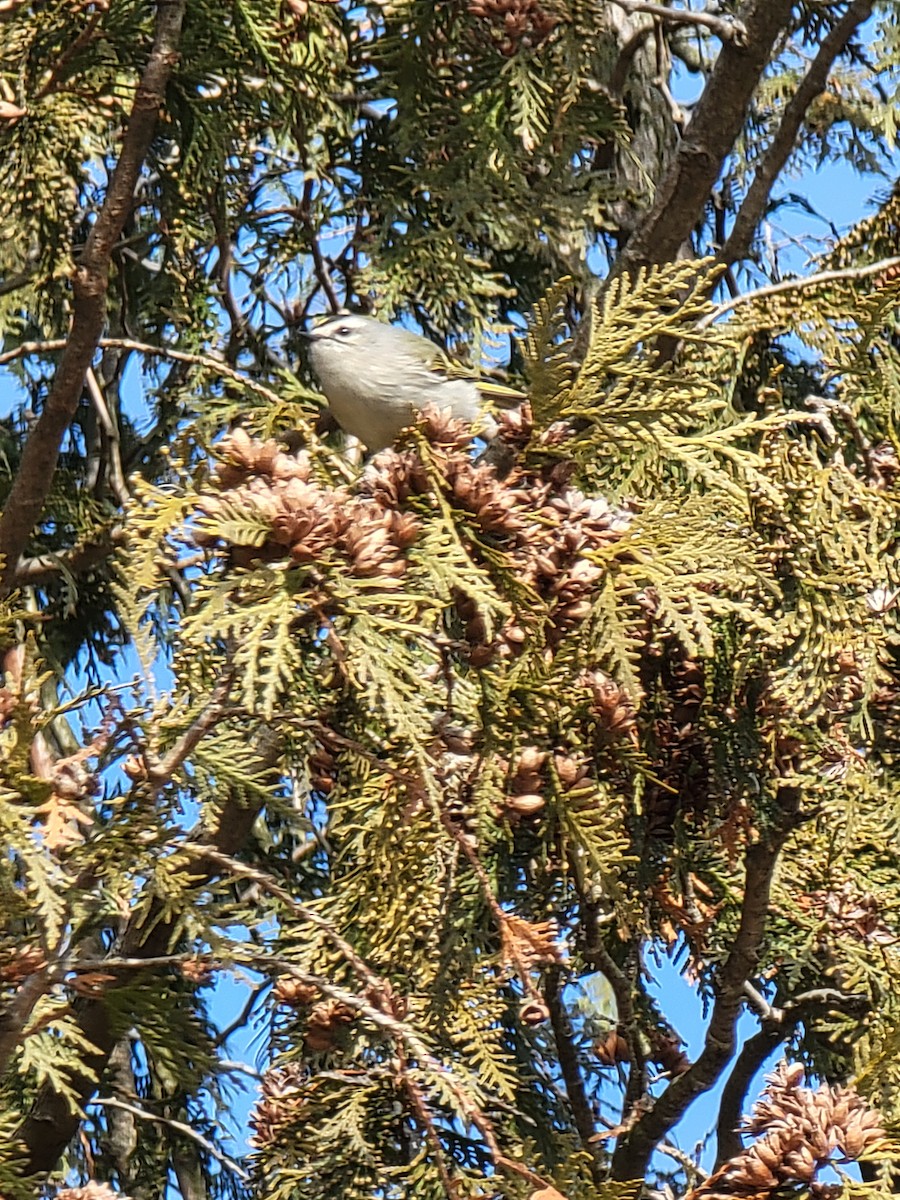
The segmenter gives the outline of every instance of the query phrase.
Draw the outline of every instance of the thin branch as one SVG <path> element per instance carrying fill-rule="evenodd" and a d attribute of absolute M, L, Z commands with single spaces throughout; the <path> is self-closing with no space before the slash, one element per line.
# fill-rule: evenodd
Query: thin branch
<path fill-rule="evenodd" d="M 670 166 L 656 192 L 654 200 L 616 262 L 617 271 L 632 272 L 644 266 L 674 261 L 698 222 L 723 165 L 743 127 L 751 98 L 767 65 L 774 46 L 790 19 L 792 0 L 747 0 L 741 14 L 746 38 L 724 41 L 713 69 Z"/>
<path fill-rule="evenodd" d="M 282 398 L 278 393 L 218 358 L 204 354 L 182 351 L 166 346 L 150 344 L 130 338 L 102 337 L 96 340 L 97 349 L 122 349 L 208 369 L 217 373 L 224 378 L 230 379 L 266 400 L 270 405 L 281 406 Z M 22 357 L 65 349 L 68 343 L 66 339 L 51 339 L 23 343 L 0 355 L 0 367 Z M 312 424 L 299 414 L 295 414 L 296 425 L 311 446 L 320 446 L 321 442 Z M 330 454 L 330 462 L 348 481 L 355 478 L 354 473 L 339 455 Z"/>
<path fill-rule="evenodd" d="M 97 347 L 101 349 L 123 349 L 210 369 L 256 392 L 271 403 L 281 403 L 281 398 L 277 393 L 230 366 L 223 360 L 214 356 L 177 350 L 166 346 L 147 343 L 128 338 L 113 338 L 98 338 Z M 0 367 L 22 357 L 65 349 L 68 343 L 67 339 L 50 339 L 41 341 L 24 342 L 0 355 Z"/>
<path fill-rule="evenodd" d="M 900 264 L 900 256 L 892 256 L 864 266 L 822 271 L 808 276 L 766 285 L 741 294 L 721 303 L 698 322 L 696 327 L 698 331 L 708 328 L 722 316 L 739 307 L 769 297 L 833 283 L 860 281 L 871 276 L 880 274 Z"/>
<path fill-rule="evenodd" d="M 80 959 L 76 961 L 62 961 L 56 974 L 59 979 L 65 978 L 65 974 L 112 970 L 134 970 L 170 966 L 179 966 L 187 962 L 195 962 L 198 957 L 192 950 L 183 953 L 145 957 L 117 957 L 86 959 Z M 212 959 L 207 960 L 212 963 Z"/>
<path fill-rule="evenodd" d="M 866 479 L 870 484 L 877 486 L 883 482 L 877 455 L 871 442 L 865 434 L 850 406 L 837 398 L 811 394 L 802 401 L 805 407 L 822 414 L 837 436 L 828 414 L 832 412 L 842 419 L 848 428 L 865 467 Z"/>
<path fill-rule="evenodd" d="M 125 531 L 119 527 L 114 527 L 93 540 L 86 540 L 64 551 L 21 559 L 15 575 L 15 586 L 28 585 L 41 588 L 61 574 L 74 577 L 90 570 L 102 562 L 120 545 L 125 542 Z"/>
<path fill-rule="evenodd" d="M 528 966 L 519 951 L 514 937 L 506 938 L 505 934 L 509 927 L 508 916 L 494 895 L 489 876 L 479 858 L 470 835 L 458 826 L 449 814 L 440 811 L 440 820 L 447 831 L 461 849 L 470 866 L 480 883 L 483 896 L 495 920 L 497 926 L 524 990 L 546 1017 L 546 1007 L 544 999 L 532 980 Z"/>
<path fill-rule="evenodd" d="M 692 1187 L 704 1182 L 709 1178 L 708 1173 L 701 1168 L 688 1154 L 668 1141 L 662 1141 L 657 1148 L 659 1152 L 671 1158 L 681 1166 L 685 1172 L 689 1183 Z"/>
<path fill-rule="evenodd" d="M 742 21 L 718 16 L 712 13 L 672 8 L 647 0 L 610 0 L 618 7 L 629 13 L 645 13 L 665 23 L 670 24 L 706 27 L 724 42 L 746 43 L 748 32 Z"/>
<path fill-rule="evenodd" d="M 0 595 L 13 587 L 17 567 L 32 531 L 39 520 L 53 481 L 62 440 L 77 410 L 85 379 L 104 326 L 111 255 L 133 205 L 136 183 L 156 128 L 168 80 L 177 58 L 186 0 L 157 0 L 153 46 L 136 91 L 118 162 L 111 178 L 101 210 L 92 226 L 72 277 L 72 325 L 55 377 L 39 418 L 28 439 L 0 521 Z"/>
<path fill-rule="evenodd" d="M 582 870 L 576 859 L 573 863 L 573 874 L 581 905 L 581 918 L 585 933 L 584 957 L 604 975 L 612 990 L 616 1005 L 617 1027 L 627 1047 L 629 1064 L 628 1078 L 623 1099 L 623 1120 L 627 1120 L 630 1111 L 636 1107 L 647 1091 L 647 1071 L 645 1054 L 638 1035 L 634 999 L 634 982 L 613 959 L 604 942 L 596 905 L 588 897 Z"/>
<path fill-rule="evenodd" d="M 124 507 L 130 499 L 122 465 L 118 424 L 110 411 L 93 367 L 89 367 L 86 373 L 87 390 L 103 431 L 107 440 L 108 464 L 108 482 L 118 504 Z"/>
<path fill-rule="evenodd" d="M 300 218 L 308 236 L 316 277 L 327 297 L 333 312 L 339 312 L 342 306 L 329 268 L 322 253 L 317 234 L 311 219 L 311 204 L 315 184 L 313 179 L 309 179 L 305 182 L 302 200 L 299 210 Z"/>
<path fill-rule="evenodd" d="M 596 1128 L 575 1046 L 572 1026 L 562 993 L 562 973 L 557 966 L 548 972 L 544 987 L 544 997 L 549 1013 L 569 1106 L 583 1149 L 590 1157 L 589 1167 L 595 1186 L 600 1187 L 605 1177 L 605 1166 L 600 1157 L 600 1145 L 595 1139 Z"/>
<path fill-rule="evenodd" d="M 178 851 L 203 858 L 233 876 L 248 879 L 277 899 L 295 916 L 319 929 L 344 958 L 367 987 L 377 990 L 384 988 L 383 981 L 371 969 L 348 942 L 338 933 L 327 919 L 297 900 L 269 874 L 200 843 L 180 842 L 175 844 Z"/>
<path fill-rule="evenodd" d="M 170 781 L 175 773 L 205 736 L 222 717 L 225 704 L 234 680 L 234 669 L 230 667 L 216 685 L 207 703 L 188 729 L 162 760 L 153 759 L 146 751 L 144 757 L 148 780 L 158 789 Z"/>
<path fill-rule="evenodd" d="M 249 1182 L 250 1176 L 239 1164 L 221 1151 L 211 1142 L 189 1125 L 176 1119 L 153 1113 L 139 1107 L 113 1097 L 105 1097 L 92 1100 L 92 1105 L 118 1109 L 130 1113 L 138 1118 L 168 1127 L 197 1144 L 213 1158 L 232 1172 L 244 1182 Z"/>
<path fill-rule="evenodd" d="M 451 1175 L 442 1144 L 436 1128 L 434 1120 L 422 1091 L 408 1072 L 406 1059 L 401 1050 L 399 1056 L 399 1070 L 401 1085 L 409 1098 L 412 1108 L 430 1146 L 444 1191 L 449 1200 L 460 1200 L 459 1188 Z"/>
<path fill-rule="evenodd" d="M 722 262 L 730 264 L 747 258 L 754 235 L 768 203 L 771 190 L 795 146 L 810 105 L 825 87 L 834 62 L 858 28 L 872 13 L 872 0 L 854 0 L 823 39 L 813 61 L 784 110 L 780 124 L 756 171 L 735 219 L 732 229 L 719 256 Z"/>

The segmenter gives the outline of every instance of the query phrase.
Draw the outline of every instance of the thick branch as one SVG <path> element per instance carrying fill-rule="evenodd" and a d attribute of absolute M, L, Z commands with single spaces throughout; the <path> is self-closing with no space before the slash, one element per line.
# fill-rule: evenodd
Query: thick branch
<path fill-rule="evenodd" d="M 613 1158 L 613 1177 L 620 1180 L 642 1179 L 650 1158 L 656 1146 L 681 1118 L 692 1101 L 714 1085 L 734 1051 L 737 1020 L 743 1003 L 745 983 L 756 971 L 766 927 L 772 880 L 780 852 L 795 822 L 800 798 L 798 789 L 783 785 L 778 794 L 779 810 L 773 828 L 746 849 L 744 894 L 738 931 L 717 982 L 716 996 L 703 1050 L 688 1070 L 671 1082 L 649 1111 L 639 1117 L 627 1135 L 620 1140 Z"/>
<path fill-rule="evenodd" d="M 785 109 L 779 126 L 770 145 L 756 170 L 753 180 L 740 207 L 730 234 L 719 256 L 721 261 L 730 264 L 746 258 L 759 223 L 767 206 L 771 190 L 793 150 L 810 104 L 823 90 L 833 63 L 857 29 L 871 14 L 873 0 L 853 0 L 845 13 L 822 41 L 811 65 Z"/>
<path fill-rule="evenodd" d="M 725 41 L 669 170 L 659 185 L 654 201 L 626 245 L 619 260 L 619 268 L 630 272 L 644 266 L 674 261 L 701 216 L 713 186 L 743 126 L 753 93 L 768 62 L 774 45 L 790 18 L 793 0 L 749 0 L 741 14 L 746 39 Z"/>
<path fill-rule="evenodd" d="M 738 1128 L 744 1110 L 747 1091 L 754 1077 L 767 1058 L 777 1046 L 789 1036 L 796 1022 L 785 1025 L 781 1023 L 768 1022 L 743 1045 L 724 1085 L 719 1106 L 716 1130 L 717 1146 L 716 1168 L 724 1162 L 740 1154 L 743 1144 Z"/>
<path fill-rule="evenodd" d="M 21 462 L 0 521 L 0 594 L 14 586 L 15 573 L 33 527 L 39 520 L 50 489 L 62 440 L 79 404 L 82 388 L 106 320 L 106 298 L 111 255 L 131 208 L 137 180 L 153 136 L 169 77 L 176 60 L 186 0 L 158 0 L 154 40 L 149 59 L 137 88 L 120 155 L 102 207 L 90 231 L 72 279 L 73 311 L 71 330 L 42 412 L 24 448 Z"/>
<path fill-rule="evenodd" d="M 724 1085 L 718 1113 L 716 1169 L 741 1153 L 743 1147 L 738 1128 L 741 1117 L 746 1110 L 746 1095 L 753 1078 L 766 1059 L 779 1044 L 788 1039 L 801 1021 L 808 1021 L 814 1014 L 832 1009 L 863 1016 L 870 1010 L 870 1000 L 864 993 L 847 993 L 831 987 L 818 988 L 799 994 L 781 1008 L 771 1005 L 749 984 L 744 989 L 760 1012 L 761 1029 L 744 1044 Z"/>

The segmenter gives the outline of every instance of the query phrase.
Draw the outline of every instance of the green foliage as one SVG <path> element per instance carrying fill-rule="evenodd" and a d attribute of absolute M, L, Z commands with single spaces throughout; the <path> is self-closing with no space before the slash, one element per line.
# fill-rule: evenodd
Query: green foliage
<path fill-rule="evenodd" d="M 706 254 L 764 157 L 808 59 L 845 7 L 803 5 L 757 89 L 714 205 L 696 213 L 695 257 L 597 282 L 663 179 L 676 142 L 671 63 L 706 72 L 716 33 L 578 0 L 402 0 L 353 6 L 321 0 L 188 0 L 179 54 L 121 237 L 111 252 L 105 328 L 14 597 L 0 607 L 0 1007 L 0 1194 L 25 1197 L 17 1138 L 36 1162 L 48 1118 L 75 1133 L 65 1163 L 75 1179 L 136 1196 L 162 1194 L 173 1172 L 183 1193 L 238 1200 L 625 1199 L 643 1182 L 691 1199 L 740 1185 L 735 1164 L 705 1188 L 688 1169 L 613 1157 L 673 1097 L 723 1080 L 692 1077 L 650 956 L 688 965 L 705 1004 L 755 1012 L 784 1048 L 826 1082 L 852 1084 L 894 1132 L 900 1118 L 897 836 L 900 353 L 893 267 L 898 194 L 813 264 L 818 273 L 719 301 L 738 281 Z M 4 503 L 72 323 L 72 268 L 105 201 L 153 34 L 153 5 L 0 4 L 0 336 L 13 402 L 0 430 Z M 345 303 L 410 321 L 465 358 L 525 323 L 510 368 L 527 382 L 530 412 L 500 416 L 501 470 L 474 458 L 467 431 L 435 415 L 362 467 L 315 423 L 322 399 L 307 386 L 296 333 L 313 313 Z M 793 162 L 849 158 L 860 170 L 881 170 L 891 146 L 898 52 L 896 12 L 884 4 L 876 14 L 882 70 L 846 48 L 807 117 Z M 227 1146 L 237 1054 L 259 1056 L 251 1154 Z M 252 1000 L 234 1025 L 251 1047 L 218 1039 L 208 985 L 236 982 Z M 869 1111 L 852 1158 L 869 1152 L 884 1177 L 846 1194 L 887 1194 L 893 1152 Z M 787 1161 L 775 1184 L 807 1196 L 810 1179 Z M 754 929 L 753 906 L 772 878 L 769 905 Z"/>

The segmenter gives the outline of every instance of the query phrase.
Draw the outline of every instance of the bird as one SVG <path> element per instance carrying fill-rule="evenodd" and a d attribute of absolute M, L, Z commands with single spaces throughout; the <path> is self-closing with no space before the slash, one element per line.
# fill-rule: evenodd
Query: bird
<path fill-rule="evenodd" d="M 371 453 L 389 447 L 422 409 L 430 405 L 449 410 L 452 416 L 475 424 L 480 422 L 482 435 L 490 438 L 497 425 L 482 407 L 488 398 L 507 408 L 522 402 L 526 396 L 517 390 L 483 379 L 451 362 L 432 341 L 413 332 L 366 315 L 338 313 L 323 320 L 302 335 L 308 340 L 310 364 L 337 422 L 345 432 L 359 439 Z"/>

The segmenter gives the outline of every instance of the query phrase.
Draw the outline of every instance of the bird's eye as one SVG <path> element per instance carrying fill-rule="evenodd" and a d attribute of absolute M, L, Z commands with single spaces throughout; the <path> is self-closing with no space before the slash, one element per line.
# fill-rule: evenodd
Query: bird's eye
<path fill-rule="evenodd" d="M 347 337 L 351 335 L 352 331 L 350 327 L 346 326 L 340 326 L 336 332 L 337 336 L 342 337 Z"/>

